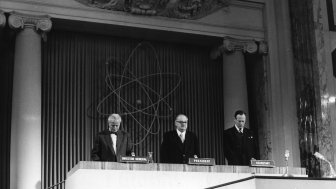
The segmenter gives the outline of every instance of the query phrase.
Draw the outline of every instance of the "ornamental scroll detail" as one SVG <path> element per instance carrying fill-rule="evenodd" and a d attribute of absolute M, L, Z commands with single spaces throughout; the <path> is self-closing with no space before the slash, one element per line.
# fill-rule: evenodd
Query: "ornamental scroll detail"
<path fill-rule="evenodd" d="M 75 0 L 88 6 L 115 11 L 121 11 L 126 12 L 137 15 L 158 16 L 183 19 L 197 19 L 203 17 L 212 13 L 224 7 L 228 7 L 231 0 Z"/>

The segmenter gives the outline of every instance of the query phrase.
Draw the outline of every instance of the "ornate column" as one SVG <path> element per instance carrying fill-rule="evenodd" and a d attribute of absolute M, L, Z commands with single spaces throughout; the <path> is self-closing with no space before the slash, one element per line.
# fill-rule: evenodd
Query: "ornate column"
<path fill-rule="evenodd" d="M 257 53 L 258 49 L 258 45 L 255 41 L 251 40 L 242 40 L 226 37 L 225 37 L 223 41 L 223 45 L 219 47 L 217 51 L 212 54 L 213 57 L 223 54 L 223 83 L 224 105 L 224 121 L 225 130 L 233 125 L 234 113 L 237 110 L 243 110 L 248 113 L 248 97 L 247 92 L 246 73 L 245 62 L 243 53 Z M 249 123 L 247 116 L 247 128 Z"/>
<path fill-rule="evenodd" d="M 46 16 L 38 16 L 21 14 L 13 12 L 9 17 L 8 22 L 10 27 L 18 30 L 15 46 L 15 52 L 13 84 L 12 109 L 11 146 L 11 160 L 10 189 L 34 189 L 41 188 L 41 148 L 42 150 L 41 141 L 41 80 L 41 35 L 50 30 L 52 25 L 51 20 Z"/>
<path fill-rule="evenodd" d="M 268 77 L 265 73 L 268 67 L 267 56 L 262 56 L 268 53 L 268 46 L 264 41 L 242 40 L 227 37 L 223 39 L 223 44 L 212 52 L 211 57 L 214 59 L 219 57 L 223 57 L 223 81 L 224 121 L 224 126 L 223 130 L 233 126 L 234 112 L 239 109 L 246 111 L 248 115 L 247 119 L 247 128 L 252 123 L 257 129 L 255 135 L 258 135 L 259 150 L 261 159 L 268 159 L 269 151 L 267 150 L 270 144 L 269 127 L 268 108 L 269 102 L 267 90 L 268 84 Z M 247 83 L 247 76 L 250 81 Z M 249 104 L 248 99 L 252 101 Z M 247 95 L 249 91 L 251 94 Z"/>

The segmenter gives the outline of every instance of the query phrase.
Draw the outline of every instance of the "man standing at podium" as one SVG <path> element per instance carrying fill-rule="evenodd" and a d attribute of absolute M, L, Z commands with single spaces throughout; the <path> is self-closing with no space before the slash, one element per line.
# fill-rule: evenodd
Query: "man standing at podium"
<path fill-rule="evenodd" d="M 121 122 L 121 118 L 119 114 L 111 114 L 108 118 L 108 129 L 105 130 L 99 133 L 95 140 L 93 148 L 91 152 L 91 159 L 94 161 L 107 161 L 116 162 L 120 160 L 120 156 L 130 156 L 133 152 L 133 145 L 129 134 L 123 130 L 119 130 Z"/>
<path fill-rule="evenodd" d="M 172 163 L 183 164 L 188 163 L 188 158 L 194 158 L 199 156 L 199 142 L 197 137 L 193 132 L 187 131 L 188 125 L 188 120 L 187 116 L 181 114 L 176 117 L 175 123 L 176 129 L 165 133 L 163 137 L 163 142 L 162 140 L 160 155 L 161 163 Z"/>
<path fill-rule="evenodd" d="M 235 122 L 234 126 L 224 131 L 224 154 L 227 160 L 229 165 L 249 165 L 252 158 L 256 158 L 255 149 L 255 140 L 252 131 L 247 128 L 244 127 L 246 122 L 246 114 L 243 110 L 239 110 L 235 112 L 234 117 L 234 122 Z"/>

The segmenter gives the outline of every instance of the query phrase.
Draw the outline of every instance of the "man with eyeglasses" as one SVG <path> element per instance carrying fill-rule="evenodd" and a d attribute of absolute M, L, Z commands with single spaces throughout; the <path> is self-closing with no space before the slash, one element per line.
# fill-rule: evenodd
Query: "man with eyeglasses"
<path fill-rule="evenodd" d="M 224 131 L 224 154 L 227 160 L 229 165 L 250 165 L 250 160 L 256 158 L 256 152 L 255 154 L 256 147 L 255 138 L 254 140 L 253 132 L 249 129 L 245 127 L 246 119 L 246 113 L 241 110 L 237 110 L 234 115 L 234 126 Z"/>
<path fill-rule="evenodd" d="M 169 163 L 184 164 L 188 163 L 188 158 L 195 158 L 199 157 L 199 142 L 197 137 L 193 132 L 187 131 L 188 125 L 188 119 L 186 115 L 181 114 L 176 117 L 175 122 L 176 129 L 165 133 L 163 139 L 161 146 L 160 157 L 161 163 Z"/>
<path fill-rule="evenodd" d="M 91 152 L 91 159 L 94 161 L 103 161 L 120 162 L 120 156 L 127 156 L 134 155 L 133 150 L 133 145 L 129 134 L 125 131 L 119 129 L 122 120 L 119 114 L 111 114 L 108 118 L 107 123 L 108 121 L 108 129 L 105 130 L 99 133 L 98 134 L 95 140 L 93 148 Z"/>

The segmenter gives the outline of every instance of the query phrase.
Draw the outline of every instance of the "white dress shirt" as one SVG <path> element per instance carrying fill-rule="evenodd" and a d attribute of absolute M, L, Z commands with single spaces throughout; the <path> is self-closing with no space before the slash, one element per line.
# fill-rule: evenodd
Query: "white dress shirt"
<path fill-rule="evenodd" d="M 117 151 L 116 153 L 116 147 L 117 135 L 115 134 L 111 134 L 111 136 L 113 148 L 115 152 L 116 155 Z"/>
<path fill-rule="evenodd" d="M 187 132 L 180 132 L 178 129 L 176 130 L 178 135 L 180 138 L 182 142 L 183 143 L 184 143 L 185 137 L 185 133 Z"/>
<path fill-rule="evenodd" d="M 241 132 L 240 129 L 235 125 L 236 128 L 239 133 L 243 133 L 244 127 L 241 128 Z"/>

